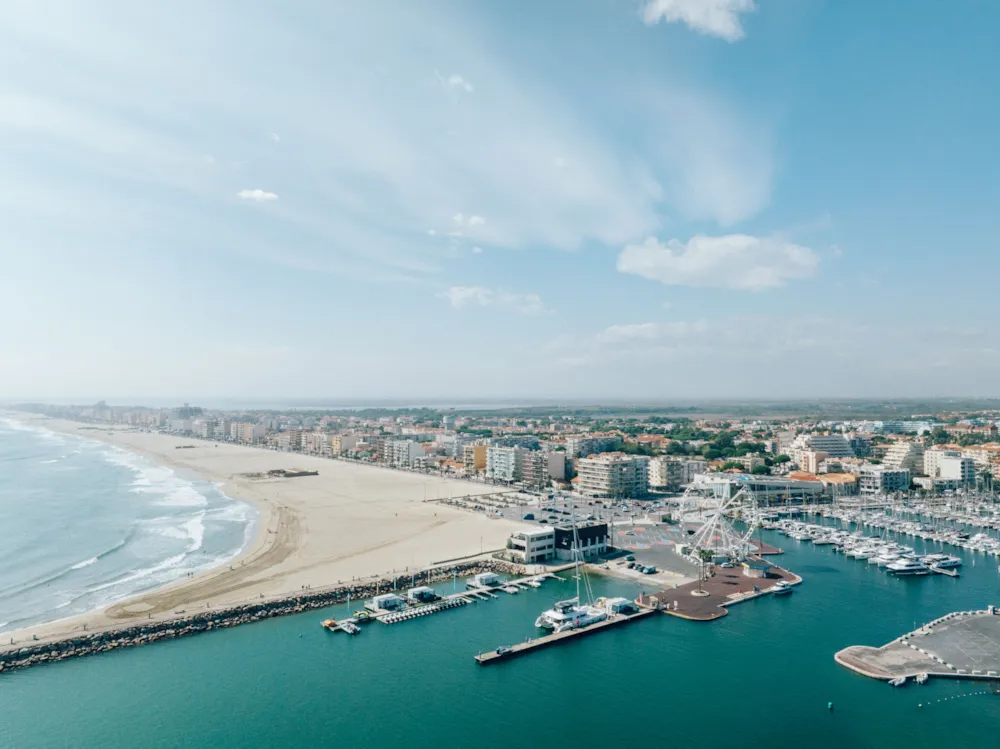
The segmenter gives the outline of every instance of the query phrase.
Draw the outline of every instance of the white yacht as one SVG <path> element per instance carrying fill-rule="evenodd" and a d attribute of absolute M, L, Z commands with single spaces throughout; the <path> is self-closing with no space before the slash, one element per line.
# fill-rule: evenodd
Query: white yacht
<path fill-rule="evenodd" d="M 595 605 L 589 580 L 580 568 L 579 553 L 580 545 L 575 516 L 570 516 L 573 527 L 574 575 L 576 582 L 576 596 L 571 599 L 558 602 L 550 609 L 543 612 L 535 621 L 536 627 L 550 629 L 556 633 L 588 626 L 607 619 L 610 615 L 608 606 Z M 581 580 L 589 603 L 581 604 Z"/>
<path fill-rule="evenodd" d="M 933 554 L 922 557 L 920 561 L 924 564 L 942 569 L 952 569 L 962 566 L 963 562 L 960 558 L 943 554 Z"/>
<path fill-rule="evenodd" d="M 552 609 L 545 611 L 537 618 L 535 623 L 536 627 L 550 629 L 555 633 L 587 626 L 608 619 L 608 614 L 606 610 L 596 606 L 580 605 L 578 597 L 564 601 L 557 602 Z"/>
<path fill-rule="evenodd" d="M 887 564 L 885 568 L 888 571 L 896 575 L 925 575 L 929 574 L 928 568 L 918 560 L 904 557 Z"/>

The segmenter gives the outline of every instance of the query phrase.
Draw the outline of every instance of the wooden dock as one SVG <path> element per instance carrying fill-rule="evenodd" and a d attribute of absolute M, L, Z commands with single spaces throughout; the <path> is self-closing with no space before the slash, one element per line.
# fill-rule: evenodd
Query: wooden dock
<path fill-rule="evenodd" d="M 475 660 L 481 665 L 487 665 L 512 658 L 568 640 L 575 637 L 581 637 L 634 621 L 655 613 L 653 609 L 643 609 L 634 614 L 626 615 L 619 615 L 587 627 L 544 636 L 503 648 L 476 655 Z"/>

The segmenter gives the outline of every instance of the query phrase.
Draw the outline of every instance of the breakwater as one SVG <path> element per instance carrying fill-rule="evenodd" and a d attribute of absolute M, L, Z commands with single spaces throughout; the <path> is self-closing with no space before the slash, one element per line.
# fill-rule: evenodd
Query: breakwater
<path fill-rule="evenodd" d="M 171 639 L 326 607 L 331 605 L 368 598 L 394 588 L 404 589 L 412 584 L 426 584 L 455 576 L 469 576 L 484 572 L 521 576 L 526 572 L 522 566 L 495 560 L 476 560 L 425 570 L 413 575 L 408 573 L 363 583 L 355 583 L 315 592 L 310 592 L 274 599 L 181 616 L 164 621 L 143 623 L 106 630 L 18 648 L 10 648 L 0 653 L 0 674 L 7 671 Z"/>

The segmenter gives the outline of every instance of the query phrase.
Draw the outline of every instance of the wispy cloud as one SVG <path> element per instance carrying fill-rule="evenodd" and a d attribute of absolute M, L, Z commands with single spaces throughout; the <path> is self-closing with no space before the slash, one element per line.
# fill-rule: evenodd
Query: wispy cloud
<path fill-rule="evenodd" d="M 546 308 L 540 297 L 536 294 L 515 293 L 478 286 L 452 286 L 447 290 L 437 294 L 439 298 L 447 299 L 454 309 L 463 309 L 469 307 L 490 307 L 515 311 L 527 315 L 535 315 L 544 312 Z"/>
<path fill-rule="evenodd" d="M 652 25 L 664 21 L 668 23 L 682 22 L 697 32 L 721 38 L 733 43 L 745 37 L 741 22 L 741 14 L 756 10 L 755 0 L 648 0 L 642 11 L 642 17 L 645 24 Z"/>
<path fill-rule="evenodd" d="M 439 73 L 437 73 L 438 80 L 447 88 L 454 90 L 462 91 L 466 93 L 473 93 L 475 89 L 474 85 L 459 74 L 454 73 L 446 77 L 443 76 Z"/>
<path fill-rule="evenodd" d="M 698 235 L 685 242 L 673 238 L 664 244 L 651 237 L 641 244 L 626 246 L 619 255 L 617 267 L 620 272 L 635 275 L 669 285 L 725 288 L 760 291 L 785 285 L 790 280 L 803 279 L 815 275 L 819 264 L 819 256 L 812 249 L 775 237 L 761 238 L 740 234 L 715 237 Z"/>
<path fill-rule="evenodd" d="M 276 133 L 271 132 L 273 133 L 270 133 L 269 138 L 272 142 L 276 143 L 280 143 L 281 139 L 279 135 Z"/>
<path fill-rule="evenodd" d="M 277 200 L 278 196 L 276 193 L 270 192 L 260 189 L 242 189 L 236 194 L 240 199 L 259 202 L 264 202 Z"/>

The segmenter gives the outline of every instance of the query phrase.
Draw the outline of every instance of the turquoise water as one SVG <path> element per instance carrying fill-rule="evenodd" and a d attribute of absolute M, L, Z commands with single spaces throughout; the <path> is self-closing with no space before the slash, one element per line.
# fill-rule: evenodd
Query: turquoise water
<path fill-rule="evenodd" d="M 141 457 L 94 440 L 56 433 L 0 417 L 0 633 L 100 608 L 141 591 L 154 588 L 233 557 L 247 542 L 255 514 L 249 505 L 229 499 L 213 484 L 179 475 L 171 469 L 149 463 Z"/>
<path fill-rule="evenodd" d="M 832 653 L 849 644 L 880 644 L 944 612 L 999 603 L 997 561 L 980 556 L 974 569 L 968 553 L 962 578 L 899 579 L 833 552 L 765 533 L 765 540 L 788 549 L 782 561 L 806 579 L 793 595 L 745 603 L 714 623 L 700 625 L 661 615 L 491 667 L 476 666 L 473 654 L 532 635 L 536 613 L 570 591 L 569 583 L 549 582 L 542 588 L 392 626 L 373 624 L 355 638 L 323 631 L 319 621 L 348 611 L 340 607 L 0 676 L 0 747 L 255 747 L 345 745 L 514 747 L 575 744 L 656 747 L 678 744 L 694 747 L 908 747 L 994 746 L 1000 719 L 1000 695 L 960 697 L 982 686 L 944 681 L 899 689 L 859 676 L 835 664 Z M 635 587 L 615 580 L 596 579 L 596 593 L 633 593 Z"/>

